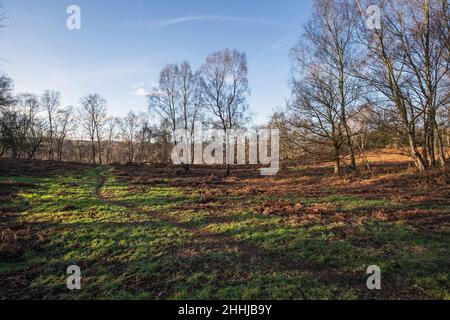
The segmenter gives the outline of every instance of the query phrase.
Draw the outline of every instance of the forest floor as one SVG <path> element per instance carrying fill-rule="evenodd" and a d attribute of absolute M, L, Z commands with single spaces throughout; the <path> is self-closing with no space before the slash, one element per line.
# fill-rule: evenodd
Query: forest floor
<path fill-rule="evenodd" d="M 450 299 L 450 169 L 438 170 L 425 175 L 408 169 L 408 163 L 396 161 L 374 164 L 372 176 L 349 174 L 341 178 L 333 177 L 329 166 L 287 167 L 275 177 L 261 177 L 255 168 L 236 168 L 231 177 L 224 177 L 221 168 L 196 168 L 189 175 L 178 168 L 92 166 L 70 163 L 0 160 L 0 299 Z M 82 289 L 77 291 L 67 290 L 67 268 L 72 265 L 80 266 L 82 274 Z M 366 269 L 372 265 L 380 266 L 382 273 L 382 290 L 368 290 Z"/>

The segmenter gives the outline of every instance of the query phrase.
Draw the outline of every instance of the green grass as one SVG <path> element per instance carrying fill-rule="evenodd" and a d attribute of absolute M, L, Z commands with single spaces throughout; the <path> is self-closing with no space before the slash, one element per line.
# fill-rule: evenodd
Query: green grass
<path fill-rule="evenodd" d="M 341 299 L 418 297 L 450 299 L 448 278 L 450 255 L 449 234 L 421 232 L 407 225 L 382 222 L 363 223 L 344 235 L 345 223 L 330 222 L 299 225 L 292 221 L 273 216 L 256 215 L 250 206 L 269 200 L 261 196 L 235 198 L 236 205 L 231 208 L 217 210 L 197 208 L 184 211 L 183 206 L 194 205 L 200 198 L 165 184 L 131 187 L 117 179 L 108 167 L 99 168 L 50 178 L 13 178 L 18 182 L 33 183 L 37 187 L 23 189 L 13 202 L 26 208 L 17 218 L 17 222 L 32 230 L 33 239 L 39 236 L 44 240 L 38 244 L 26 246 L 19 259 L 0 261 L 0 280 L 7 284 L 18 276 L 25 279 L 22 285 L 16 286 L 14 293 L 8 292 L 6 297 L 55 299 Z M 396 208 L 401 205 L 387 200 L 370 200 L 354 196 L 336 195 L 319 198 L 302 198 L 300 194 L 297 199 L 289 199 L 307 205 L 330 203 L 336 210 L 363 215 L 368 208 Z M 387 290 L 373 293 L 365 288 L 366 268 L 372 264 L 380 265 Z M 66 268 L 74 264 L 81 267 L 83 277 L 82 290 L 71 293 L 66 287 Z M 99 198 L 96 191 L 103 177 L 107 178 L 101 192 L 109 201 Z M 225 196 L 219 196 L 217 202 L 231 200 Z M 158 219 L 158 215 L 164 215 L 168 219 Z M 185 227 L 171 222 L 182 222 Z M 244 244 L 242 248 L 235 244 Z"/>

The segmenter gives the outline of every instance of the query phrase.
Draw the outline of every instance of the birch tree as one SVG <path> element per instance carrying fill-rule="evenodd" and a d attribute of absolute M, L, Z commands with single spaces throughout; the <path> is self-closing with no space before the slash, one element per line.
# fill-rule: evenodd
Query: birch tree
<path fill-rule="evenodd" d="M 106 100 L 97 94 L 91 94 L 81 99 L 80 120 L 83 127 L 89 138 L 91 146 L 91 155 L 92 163 L 96 165 L 96 160 L 98 155 L 99 163 L 102 164 L 102 134 L 103 130 L 106 120 Z"/>
<path fill-rule="evenodd" d="M 225 49 L 225 50 L 210 54 L 200 69 L 200 82 L 202 93 L 202 99 L 209 116 L 209 121 L 213 128 L 222 130 L 226 136 L 228 131 L 242 127 L 248 120 L 248 109 L 247 98 L 250 92 L 249 88 L 248 75 L 247 59 L 245 54 L 236 50 Z M 229 175 L 231 168 L 229 164 L 227 166 L 227 175 Z M 227 150 L 231 147 L 228 143 Z"/>

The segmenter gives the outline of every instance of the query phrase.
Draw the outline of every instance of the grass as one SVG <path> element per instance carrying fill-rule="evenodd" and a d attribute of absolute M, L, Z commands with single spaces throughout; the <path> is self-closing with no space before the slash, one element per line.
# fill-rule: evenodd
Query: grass
<path fill-rule="evenodd" d="M 148 185 L 144 183 L 130 184 L 117 176 L 115 171 L 107 167 L 98 167 L 46 178 L 32 177 L 13 177 L 13 181 L 34 184 L 33 188 L 21 188 L 8 205 L 18 205 L 24 209 L 8 222 L 30 232 L 25 241 L 16 248 L 14 255 L 0 260 L 0 298 L 65 299 L 368 299 L 427 298 L 450 299 L 449 284 L 450 239 L 447 231 L 441 232 L 422 231 L 407 223 L 368 220 L 358 220 L 371 209 L 400 210 L 404 204 L 385 198 L 373 200 L 354 195 L 338 194 L 311 197 L 300 194 L 295 197 L 269 195 L 231 196 L 227 194 L 220 194 L 204 203 L 202 194 L 171 185 L 172 180 L 166 177 L 158 183 Z M 318 213 L 320 220 L 302 221 L 277 215 L 261 215 L 255 213 L 254 207 L 260 203 L 287 200 L 301 203 L 304 207 L 327 205 L 327 210 L 351 217 L 349 221 L 340 221 Z M 375 264 L 380 266 L 383 273 L 383 291 L 369 291 L 365 286 L 367 266 Z M 66 268 L 71 265 L 79 265 L 82 271 L 82 291 L 69 291 L 66 287 Z M 19 245 L 10 239 L 10 244 Z"/>

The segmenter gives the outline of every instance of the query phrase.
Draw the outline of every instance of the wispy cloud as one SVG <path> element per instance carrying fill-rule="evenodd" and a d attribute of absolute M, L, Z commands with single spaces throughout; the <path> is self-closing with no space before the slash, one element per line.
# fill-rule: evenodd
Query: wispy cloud
<path fill-rule="evenodd" d="M 279 40 L 275 42 L 271 45 L 263 50 L 255 56 L 255 59 L 258 59 L 263 56 L 270 51 L 275 49 L 279 47 L 284 43 L 296 37 L 301 33 L 297 31 L 291 33 Z"/>
<path fill-rule="evenodd" d="M 227 22 L 234 22 L 251 23 L 268 24 L 273 23 L 268 20 L 245 17 L 222 16 L 218 15 L 197 15 L 195 16 L 187 16 L 170 19 L 154 20 L 155 23 L 158 28 L 164 28 L 175 25 L 184 23 L 204 21 Z"/>

